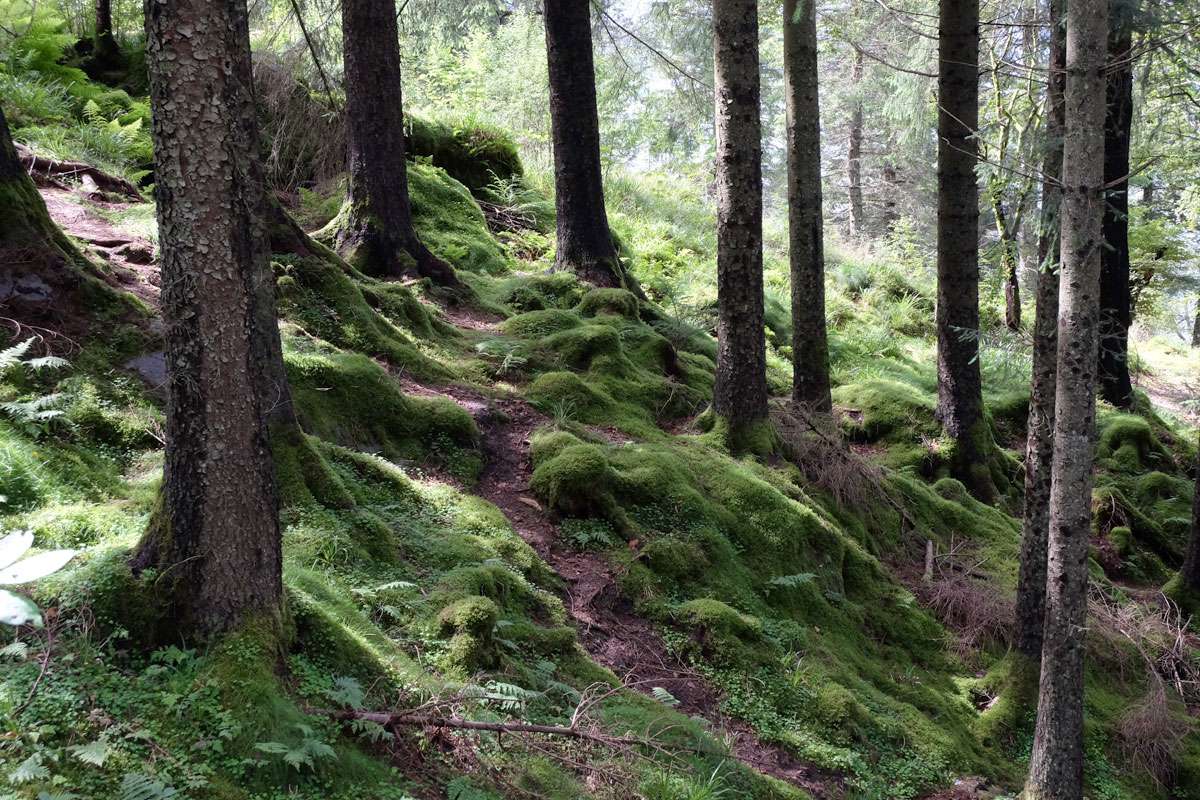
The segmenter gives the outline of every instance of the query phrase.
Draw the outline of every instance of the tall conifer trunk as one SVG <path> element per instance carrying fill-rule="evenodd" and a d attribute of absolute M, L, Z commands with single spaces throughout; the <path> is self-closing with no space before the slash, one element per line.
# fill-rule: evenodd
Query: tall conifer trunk
<path fill-rule="evenodd" d="M 954 441 L 951 469 L 976 498 L 990 503 L 997 495 L 988 466 L 991 437 L 984 418 L 979 362 L 978 244 L 979 236 L 979 191 L 976 177 L 979 88 L 979 0 L 940 0 L 939 20 L 937 303 L 938 417 L 944 430 Z"/>
<path fill-rule="evenodd" d="M 172 617 L 184 635 L 204 635 L 225 631 L 250 616 L 277 617 L 281 601 L 281 538 L 269 432 L 274 420 L 290 418 L 291 406 L 280 363 L 267 363 L 279 350 L 265 225 L 265 201 L 253 91 L 247 14 L 243 0 L 170 0 L 147 3 L 146 20 L 154 138 L 168 384 L 166 453 L 160 508 L 135 557 L 136 567 L 158 566 L 170 593 Z"/>
<path fill-rule="evenodd" d="M 1066 135 L 1064 141 L 1059 338 L 1048 550 L 1046 607 L 1037 722 L 1024 798 L 1028 800 L 1081 800 L 1083 788 L 1084 653 L 1086 645 L 1087 567 L 1093 483 L 1096 373 L 1100 307 L 1099 300 L 1104 174 L 1104 107 L 1099 100 L 1103 94 L 1108 9 L 1106 0 L 1069 0 L 1067 7 L 1067 80 L 1065 92 Z"/>
<path fill-rule="evenodd" d="M 853 92 L 848 141 L 847 172 L 851 222 L 851 235 L 861 237 L 867 233 L 863 197 L 862 174 L 862 147 L 864 135 L 863 130 L 863 102 L 860 94 L 864 63 L 864 57 L 861 49 L 855 45 L 851 74 L 851 83 Z"/>
<path fill-rule="evenodd" d="M 748 443 L 747 436 L 767 418 L 762 242 L 761 128 L 760 113 L 759 34 L 757 0 L 713 0 L 713 15 L 717 148 L 716 159 L 718 323 L 718 350 L 713 409 L 729 428 L 730 440 L 736 449 Z"/>
<path fill-rule="evenodd" d="M 1128 330 L 1132 321 L 1130 281 L 1128 172 L 1130 167 L 1130 141 L 1133 105 L 1133 77 L 1130 53 L 1132 46 L 1131 8 L 1125 0 L 1110 0 L 1110 28 L 1108 44 L 1108 58 L 1111 65 L 1106 88 L 1105 146 L 1104 172 L 1107 189 L 1103 221 L 1104 243 L 1100 287 L 1101 319 L 1099 354 L 1099 375 L 1101 395 L 1106 401 L 1120 408 L 1128 408 L 1132 403 L 1132 389 L 1128 360 Z"/>
<path fill-rule="evenodd" d="M 396 10 L 392 0 L 342 0 L 342 19 L 349 174 L 349 198 L 337 239 L 337 248 L 349 263 L 365 273 L 381 277 L 400 277 L 407 274 L 422 275 L 443 286 L 461 287 L 452 267 L 431 253 L 419 239 L 413 226 L 405 159 L 403 108 Z"/>
<path fill-rule="evenodd" d="M 818 412 L 832 410 L 825 310 L 821 150 L 815 1 L 811 0 L 784 0 L 784 68 L 787 138 L 788 176 L 789 237 L 793 332 L 793 402 Z"/>
<path fill-rule="evenodd" d="M 557 247 L 555 268 L 574 272 L 584 280 L 600 286 L 618 287 L 626 284 L 626 276 L 618 258 L 606 215 L 600 156 L 600 140 L 590 18 L 590 0 L 544 0 L 544 14 L 550 96 L 550 110 L 555 173 Z"/>
<path fill-rule="evenodd" d="M 1024 671 L 1035 683 L 1042 653 L 1045 604 L 1048 521 L 1054 434 L 1059 277 L 1059 232 L 1061 203 L 1062 139 L 1064 132 L 1065 45 L 1064 12 L 1066 0 L 1049 0 L 1048 5 L 1051 40 L 1045 120 L 1046 145 L 1043 162 L 1042 204 L 1038 245 L 1040 267 L 1037 276 L 1037 292 L 1033 339 L 1033 362 L 1025 466 L 1025 491 L 1016 614 L 1017 631 L 1016 642 L 1017 651 L 1033 669 Z"/>

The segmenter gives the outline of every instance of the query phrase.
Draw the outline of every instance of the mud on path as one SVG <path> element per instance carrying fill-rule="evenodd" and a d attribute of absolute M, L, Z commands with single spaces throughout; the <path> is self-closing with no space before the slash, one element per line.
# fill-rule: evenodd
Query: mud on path
<path fill-rule="evenodd" d="M 576 551 L 564 546 L 553 518 L 534 497 L 530 485 L 533 469 L 529 446 L 534 432 L 551 421 L 519 397 L 490 398 L 475 390 L 458 385 L 432 387 L 400 379 L 405 392 L 450 398 L 473 415 L 482 433 L 484 467 L 477 484 L 469 490 L 501 509 L 515 530 L 566 581 L 566 605 L 587 653 L 632 687 L 648 695 L 659 686 L 678 700 L 676 711 L 708 721 L 713 734 L 730 744 L 733 757 L 758 771 L 803 789 L 816 798 L 837 798 L 845 794 L 842 778 L 801 762 L 782 747 L 761 741 L 748 726 L 720 712 L 721 692 L 703 676 L 672 654 L 654 624 L 636 613 L 620 591 L 617 570 L 602 554 Z M 606 429 L 592 428 L 592 432 L 617 445 L 629 440 Z"/>

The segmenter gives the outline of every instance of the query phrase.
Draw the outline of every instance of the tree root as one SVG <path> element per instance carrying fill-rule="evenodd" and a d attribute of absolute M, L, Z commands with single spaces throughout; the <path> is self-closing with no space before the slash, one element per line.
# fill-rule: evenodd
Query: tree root
<path fill-rule="evenodd" d="M 53 179 L 86 176 L 91 178 L 99 189 L 113 194 L 117 194 L 137 202 L 143 202 L 143 198 L 137 187 L 125 179 L 102 171 L 91 165 L 80 162 L 59 161 L 38 155 L 24 145 L 16 144 L 16 151 L 21 162 L 28 171 Z"/>

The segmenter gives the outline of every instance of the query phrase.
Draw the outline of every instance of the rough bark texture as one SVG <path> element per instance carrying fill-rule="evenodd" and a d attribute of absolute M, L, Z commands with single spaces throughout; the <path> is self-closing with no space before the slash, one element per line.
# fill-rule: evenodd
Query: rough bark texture
<path fill-rule="evenodd" d="M 2 107 L 0 107 L 0 181 L 9 181 L 19 179 L 25 175 L 22 165 L 17 155 L 14 143 L 12 139 Z"/>
<path fill-rule="evenodd" d="M 1095 403 L 1104 176 L 1104 108 L 1098 101 L 1103 95 L 1107 15 L 1107 0 L 1071 0 L 1067 9 L 1067 69 L 1061 237 L 1061 281 L 1055 427 L 1048 549 L 1046 611 L 1037 723 L 1025 796 L 1031 800 L 1081 800 L 1083 785 L 1083 664 L 1086 641 L 1087 567 L 1093 481 Z"/>
<path fill-rule="evenodd" d="M 882 176 L 884 187 L 883 211 L 881 221 L 882 227 L 885 233 L 890 232 L 899 220 L 896 200 L 899 190 L 899 177 L 895 166 L 886 162 L 882 168 Z"/>
<path fill-rule="evenodd" d="M 849 128 L 847 167 L 848 189 L 850 208 L 850 227 L 852 236 L 862 236 L 866 234 L 862 181 L 863 108 L 862 99 L 857 94 L 861 85 L 864 63 L 864 57 L 860 48 L 854 46 L 854 57 L 851 75 L 852 91 L 856 93 L 853 98 Z"/>
<path fill-rule="evenodd" d="M 451 266 L 435 256 L 421 243 L 413 227 L 406 168 L 401 78 L 396 14 L 393 0 L 345 0 L 342 4 L 342 16 L 349 178 L 349 199 L 338 234 L 337 249 L 355 267 L 368 274 L 383 277 L 397 277 L 415 273 L 444 286 L 461 286 Z"/>
<path fill-rule="evenodd" d="M 1180 573 L 1180 578 L 1184 589 L 1193 596 L 1200 592 L 1200 460 L 1199 458 L 1194 473 L 1195 484 L 1189 544 Z"/>
<path fill-rule="evenodd" d="M 1018 272 L 1019 262 L 1019 245 L 1016 232 L 1001 198 L 996 198 L 994 202 L 994 211 L 1000 240 L 1001 258 L 1001 269 L 1005 277 L 1004 285 L 1005 305 L 1005 324 L 1011 331 L 1019 331 L 1021 327 L 1021 304 Z"/>
<path fill-rule="evenodd" d="M 793 332 L 793 402 L 816 411 L 827 412 L 832 410 L 825 308 L 821 155 L 815 3 L 810 0 L 784 0 L 784 67 L 788 171 L 789 237 Z"/>
<path fill-rule="evenodd" d="M 1200 347 L 1200 299 L 1198 299 L 1197 304 L 1196 318 L 1194 324 L 1191 343 L 1193 347 Z"/>
<path fill-rule="evenodd" d="M 557 224 L 556 269 L 568 270 L 597 285 L 615 287 L 624 285 L 625 279 L 608 224 L 604 201 L 600 151 L 599 123 L 596 96 L 589 0 L 545 0 L 544 11 L 552 137 L 554 157 Z"/>
<path fill-rule="evenodd" d="M 269 403 L 281 401 L 265 395 L 279 365 L 270 363 L 279 346 L 271 286 L 262 176 L 257 157 L 258 143 L 246 9 L 243 0 L 148 0 L 145 8 L 155 151 L 162 276 L 162 302 L 168 372 L 167 439 L 161 505 L 135 559 L 135 567 L 157 566 L 168 580 L 172 617 L 184 634 L 206 635 L 228 629 L 251 615 L 277 615 L 281 600 L 281 540 L 269 434 Z"/>
<path fill-rule="evenodd" d="M 113 27 L 111 5 L 111 0 L 95 0 L 94 10 L 95 14 L 94 47 L 95 56 L 99 59 L 113 58 L 119 51 L 113 33 Z"/>
<path fill-rule="evenodd" d="M 1129 60 L 1132 38 L 1129 4 L 1123 0 L 1110 0 L 1110 31 L 1108 41 L 1108 57 L 1113 66 L 1107 77 L 1106 100 L 1104 167 L 1105 182 L 1108 187 L 1103 215 L 1104 243 L 1100 283 L 1101 331 L 1099 350 L 1099 373 L 1101 396 L 1116 407 L 1127 408 L 1132 405 L 1132 388 L 1128 362 L 1128 330 L 1131 323 L 1128 174 L 1130 165 L 1130 138 L 1132 121 L 1133 91 L 1132 65 Z"/>
<path fill-rule="evenodd" d="M 717 148 L 716 179 L 718 253 L 718 350 L 714 410 L 728 425 L 734 442 L 767 417 L 763 286 L 760 88 L 757 1 L 753 0 L 713 0 L 713 14 Z"/>
<path fill-rule="evenodd" d="M 990 436 L 983 414 L 981 379 L 978 360 L 979 345 L 978 262 L 979 191 L 976 178 L 977 144 L 974 135 L 978 125 L 979 82 L 978 73 L 979 31 L 979 0 L 940 0 L 939 66 L 938 89 L 938 250 L 937 263 L 938 417 L 946 433 L 956 441 L 950 469 L 978 499 L 991 503 L 996 493 L 987 464 Z"/>
<path fill-rule="evenodd" d="M 1061 204 L 1062 140 L 1064 131 L 1065 31 L 1062 24 L 1066 0 L 1051 0 L 1048 4 L 1051 36 L 1049 82 L 1046 103 L 1045 125 L 1046 149 L 1043 161 L 1042 205 L 1038 246 L 1040 262 L 1033 336 L 1033 361 L 1025 468 L 1024 505 L 1016 613 L 1016 648 L 1030 664 L 1040 664 L 1043 642 L 1049 505 L 1054 434 L 1059 276 L 1059 228 Z M 1037 669 L 1031 673 L 1036 680 Z"/>

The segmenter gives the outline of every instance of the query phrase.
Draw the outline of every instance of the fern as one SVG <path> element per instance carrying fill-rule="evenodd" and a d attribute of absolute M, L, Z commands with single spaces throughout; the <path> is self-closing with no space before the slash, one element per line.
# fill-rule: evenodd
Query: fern
<path fill-rule="evenodd" d="M 783 576 L 779 576 L 770 580 L 769 585 L 776 588 L 793 589 L 810 583 L 817 578 L 817 575 L 810 573 L 801 573 Z"/>
<path fill-rule="evenodd" d="M 651 693 L 652 697 L 659 702 L 670 707 L 678 706 L 680 701 L 667 690 L 663 687 L 652 687 Z"/>
<path fill-rule="evenodd" d="M 181 793 L 176 789 L 142 773 L 127 773 L 121 783 L 119 800 L 169 800 L 182 797 Z"/>
<path fill-rule="evenodd" d="M 35 752 L 27 758 L 13 771 L 8 774 L 9 783 L 16 785 L 49 779 L 50 775 L 49 769 L 43 763 L 43 755 L 39 752 Z"/>
<path fill-rule="evenodd" d="M 102 767 L 111 755 L 112 751 L 108 743 L 101 739 L 85 745 L 73 746 L 68 749 L 76 759 L 86 764 Z"/>

